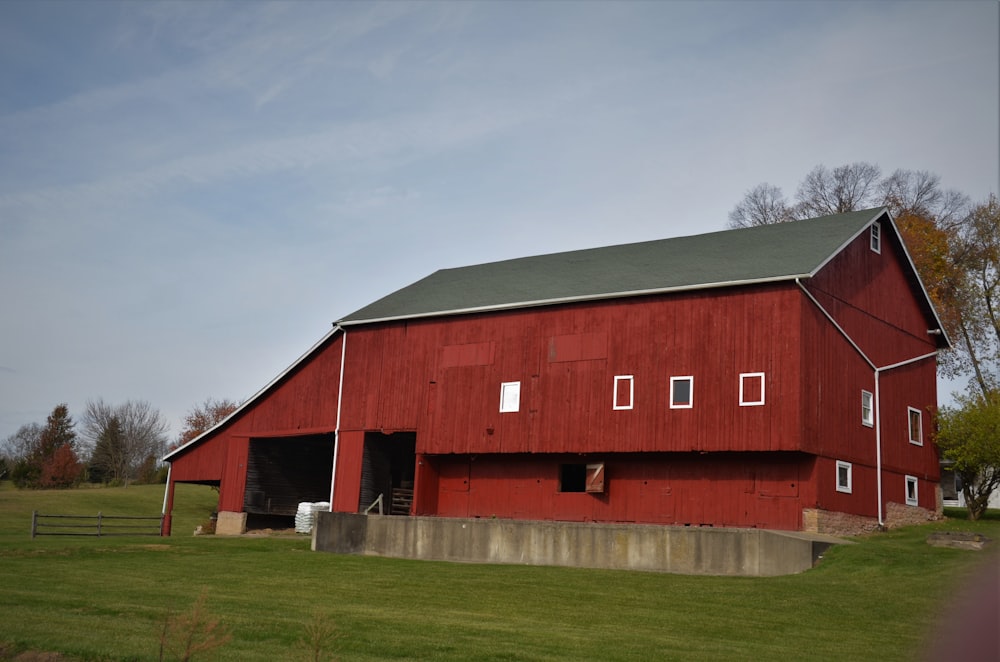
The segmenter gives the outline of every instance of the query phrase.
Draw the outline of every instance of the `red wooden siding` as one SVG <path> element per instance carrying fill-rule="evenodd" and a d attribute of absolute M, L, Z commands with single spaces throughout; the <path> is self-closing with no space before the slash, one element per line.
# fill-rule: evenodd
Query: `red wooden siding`
<path fill-rule="evenodd" d="M 221 480 L 219 510 L 224 511 L 239 512 L 243 510 L 246 481 L 247 474 L 246 470 L 249 448 L 249 437 L 229 437 L 225 469 Z"/>
<path fill-rule="evenodd" d="M 703 454 L 679 453 L 654 455 L 615 454 L 603 456 L 512 454 L 464 456 L 433 456 L 424 458 L 436 467 L 438 501 L 436 510 L 425 514 L 456 517 L 490 517 L 528 519 L 757 527 L 800 529 L 802 509 L 812 495 L 802 484 L 811 472 L 811 457 L 794 453 L 756 454 Z M 559 464 L 603 461 L 606 475 L 604 493 L 561 492 L 559 488 Z"/>
<path fill-rule="evenodd" d="M 793 287 L 785 285 L 538 309 L 349 329 L 342 424 L 345 429 L 418 430 L 418 453 L 707 451 L 732 450 L 795 450 L 798 446 L 798 318 L 802 295 Z M 739 406 L 740 373 L 763 372 L 767 398 L 764 407 Z M 694 376 L 693 408 L 669 409 L 670 376 Z M 633 409 L 614 411 L 614 376 L 633 375 Z M 512 413 L 499 412 L 500 388 L 503 382 L 521 382 L 520 410 Z"/>
<path fill-rule="evenodd" d="M 938 453 L 930 439 L 931 409 L 937 404 L 935 359 L 880 372 L 878 394 L 881 417 L 871 428 L 862 423 L 862 389 L 876 395 L 874 371 L 812 303 L 804 298 L 806 309 L 802 316 L 803 449 L 819 455 L 819 503 L 822 508 L 877 517 L 876 468 L 878 464 L 876 430 L 881 432 L 883 500 L 902 503 L 903 475 L 915 475 L 930 482 L 919 492 L 920 506 L 933 510 L 936 506 L 933 485 L 939 478 Z M 918 304 L 913 285 L 903 267 L 899 244 L 883 231 L 882 253 L 870 251 L 867 232 L 860 236 L 805 286 L 872 362 L 881 368 L 934 352 L 937 338 L 926 333 L 935 323 Z M 923 447 L 908 443 L 907 407 L 921 409 L 924 433 Z M 853 493 L 837 493 L 835 460 L 853 463 Z"/>
<path fill-rule="evenodd" d="M 361 469 L 364 440 L 364 431 L 350 431 L 341 433 L 339 437 L 339 451 L 337 459 L 337 470 L 334 479 L 334 500 L 332 504 L 333 510 L 340 512 L 357 512 L 358 508 L 361 482 Z"/>

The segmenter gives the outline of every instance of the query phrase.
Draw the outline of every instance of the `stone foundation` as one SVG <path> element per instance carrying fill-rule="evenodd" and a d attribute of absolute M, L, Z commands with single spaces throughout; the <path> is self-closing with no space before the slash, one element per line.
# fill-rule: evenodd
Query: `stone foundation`
<path fill-rule="evenodd" d="M 940 520 L 943 515 L 939 512 L 934 512 L 924 508 L 911 506 L 893 502 L 888 502 L 886 505 L 886 515 L 885 519 L 886 527 L 891 529 L 906 526 L 928 523 L 926 522 Z"/>
<path fill-rule="evenodd" d="M 863 535 L 878 530 L 879 526 L 877 518 L 819 509 L 803 509 L 803 531 L 807 532 L 843 536 Z M 920 507 L 909 506 L 889 501 L 886 505 L 885 528 L 890 529 L 940 520 L 942 516 L 940 509 L 936 512 Z"/>
<path fill-rule="evenodd" d="M 247 514 L 244 512 L 237 512 L 223 511 L 218 513 L 215 531 L 216 535 L 241 535 L 246 532 L 246 522 Z"/>
<path fill-rule="evenodd" d="M 868 517 L 840 512 L 828 511 L 820 509 L 803 509 L 803 530 L 807 532 L 843 536 L 862 535 L 876 531 L 879 527 L 877 518 Z"/>

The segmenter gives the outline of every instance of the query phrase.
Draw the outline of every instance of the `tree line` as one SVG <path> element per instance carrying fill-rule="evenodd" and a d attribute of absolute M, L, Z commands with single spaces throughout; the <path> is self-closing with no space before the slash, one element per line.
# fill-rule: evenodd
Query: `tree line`
<path fill-rule="evenodd" d="M 115 405 L 100 399 L 86 401 L 78 429 L 66 403 L 56 405 L 44 423 L 26 423 L 0 444 L 0 479 L 10 479 L 17 487 L 52 489 L 72 487 L 84 482 L 126 486 L 130 483 L 166 482 L 166 471 L 161 459 L 168 450 L 184 444 L 216 425 L 238 408 L 239 404 L 229 400 L 209 399 L 188 411 L 180 435 L 171 443 L 168 433 L 169 426 L 158 410 L 145 401 L 131 400 Z"/>
<path fill-rule="evenodd" d="M 964 392 L 955 394 L 956 404 L 935 411 L 936 443 L 958 477 L 971 519 L 978 519 L 985 510 L 991 494 L 1000 487 L 1000 205 L 995 194 L 975 204 L 962 192 L 943 188 L 937 175 L 924 171 L 897 170 L 885 176 L 877 165 L 858 161 L 831 169 L 819 164 L 800 182 L 793 201 L 788 199 L 780 188 L 765 182 L 751 188 L 729 214 L 729 228 L 746 228 L 885 206 L 893 216 L 914 265 L 954 347 L 938 356 L 939 373 L 946 378 L 967 380 Z"/>

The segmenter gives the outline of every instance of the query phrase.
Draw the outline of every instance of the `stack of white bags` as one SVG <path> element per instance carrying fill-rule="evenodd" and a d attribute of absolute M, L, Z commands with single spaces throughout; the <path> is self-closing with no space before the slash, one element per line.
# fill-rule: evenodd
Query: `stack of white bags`
<path fill-rule="evenodd" d="M 299 502 L 295 519 L 295 532 L 309 534 L 314 526 L 317 512 L 330 510 L 330 502 Z"/>

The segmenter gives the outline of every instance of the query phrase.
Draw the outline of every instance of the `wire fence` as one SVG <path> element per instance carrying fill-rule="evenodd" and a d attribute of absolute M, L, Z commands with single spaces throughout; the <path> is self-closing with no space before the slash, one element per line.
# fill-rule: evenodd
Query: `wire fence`
<path fill-rule="evenodd" d="M 96 516 L 78 515 L 58 515 L 44 514 L 34 511 L 32 516 L 31 537 L 46 535 L 79 536 L 158 536 L 162 535 L 163 515 L 153 516 L 110 516 L 99 512 Z"/>

